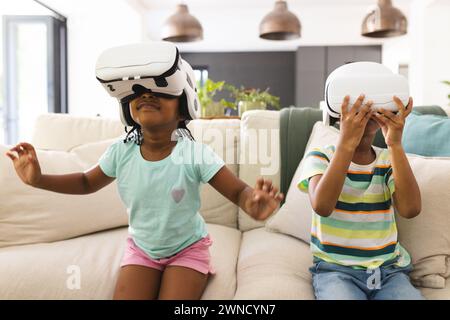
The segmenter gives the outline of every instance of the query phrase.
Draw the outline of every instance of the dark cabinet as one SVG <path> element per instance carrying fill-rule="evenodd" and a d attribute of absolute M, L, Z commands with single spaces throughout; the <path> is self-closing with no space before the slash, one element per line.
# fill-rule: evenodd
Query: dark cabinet
<path fill-rule="evenodd" d="M 364 61 L 371 61 L 381 63 L 381 55 L 382 51 L 380 46 L 329 46 L 299 47 L 296 53 L 296 107 L 319 107 L 319 103 L 323 100 L 325 82 L 329 74 L 338 67 L 349 62 Z"/>

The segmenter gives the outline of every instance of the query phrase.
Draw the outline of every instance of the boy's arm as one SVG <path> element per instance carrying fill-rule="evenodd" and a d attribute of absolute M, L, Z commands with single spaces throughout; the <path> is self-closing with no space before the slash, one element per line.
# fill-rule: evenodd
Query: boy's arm
<path fill-rule="evenodd" d="M 344 184 L 347 172 L 355 150 L 361 139 L 368 121 L 372 115 L 371 109 L 370 109 L 372 102 L 370 101 L 361 108 L 360 108 L 365 95 L 361 95 L 352 107 L 348 112 L 349 97 L 346 95 L 341 108 L 341 120 L 339 141 L 334 154 L 328 167 L 323 175 L 314 176 L 310 179 L 308 190 L 310 201 L 315 212 L 320 215 L 326 217 L 330 215 L 334 210 Z"/>
<path fill-rule="evenodd" d="M 355 150 L 343 143 L 339 143 L 328 167 L 323 175 L 317 175 L 310 178 L 308 190 L 310 200 L 313 210 L 318 214 L 325 217 L 329 216 L 333 211 L 340 195 L 344 184 L 347 171 Z"/>
<path fill-rule="evenodd" d="M 399 98 L 394 96 L 394 100 L 398 108 L 398 113 L 395 114 L 387 110 L 380 110 L 380 114 L 376 114 L 375 120 L 379 123 L 385 138 L 386 144 L 390 153 L 395 189 L 393 196 L 394 201 L 394 205 L 401 216 L 405 218 L 412 218 L 418 215 L 421 210 L 421 199 L 420 190 L 402 146 L 402 136 L 406 118 L 411 113 L 413 106 L 413 101 L 411 97 L 407 106 L 405 107 Z"/>
<path fill-rule="evenodd" d="M 394 204 L 400 216 L 410 219 L 416 217 L 421 212 L 421 199 L 420 190 L 409 163 L 401 143 L 397 145 L 388 146 L 390 153 L 393 176 L 394 177 L 395 191 L 393 194 Z"/>

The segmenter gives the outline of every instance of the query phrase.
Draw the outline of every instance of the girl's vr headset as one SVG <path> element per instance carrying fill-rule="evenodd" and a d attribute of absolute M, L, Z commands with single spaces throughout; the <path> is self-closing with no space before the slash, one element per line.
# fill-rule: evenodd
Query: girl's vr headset
<path fill-rule="evenodd" d="M 129 102 L 145 92 L 150 92 L 158 97 L 175 98 L 185 94 L 189 116 L 189 120 L 198 118 L 200 113 L 200 104 L 198 98 L 194 73 L 190 65 L 182 59 L 175 45 L 169 42 L 161 41 L 115 47 L 104 51 L 97 60 L 96 69 L 96 77 L 111 97 L 117 98 L 121 105 L 120 112 L 122 122 L 127 126 L 135 125 L 129 110 Z"/>
<path fill-rule="evenodd" d="M 373 100 L 372 110 L 377 110 L 381 108 L 395 112 L 399 110 L 393 99 L 394 95 L 398 97 L 406 107 L 409 97 L 409 88 L 407 79 L 401 75 L 395 74 L 385 66 L 381 64 L 372 62 L 356 62 L 344 65 L 334 70 L 329 76 L 325 85 L 325 94 L 324 121 L 329 124 L 329 117 L 338 118 L 340 117 L 342 103 L 346 95 L 350 95 L 349 108 L 353 105 L 360 94 L 365 94 L 365 101 Z"/>

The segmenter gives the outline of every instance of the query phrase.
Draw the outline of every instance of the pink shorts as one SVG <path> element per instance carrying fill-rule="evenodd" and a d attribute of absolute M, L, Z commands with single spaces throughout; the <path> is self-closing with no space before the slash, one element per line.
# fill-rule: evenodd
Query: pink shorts
<path fill-rule="evenodd" d="M 136 245 L 131 236 L 127 237 L 127 244 L 123 258 L 121 263 L 121 267 L 128 265 L 139 265 L 163 271 L 168 266 L 180 266 L 192 269 L 204 274 L 214 274 L 215 271 L 211 264 L 211 258 L 209 248 L 212 244 L 212 241 L 208 235 L 179 252 L 173 256 L 167 258 L 157 259 L 153 259 Z"/>

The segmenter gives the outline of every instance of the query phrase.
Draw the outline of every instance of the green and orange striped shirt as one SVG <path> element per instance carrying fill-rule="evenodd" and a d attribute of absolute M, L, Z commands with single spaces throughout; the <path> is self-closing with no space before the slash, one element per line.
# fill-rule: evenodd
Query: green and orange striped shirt
<path fill-rule="evenodd" d="M 323 217 L 313 212 L 311 232 L 311 249 L 314 257 L 328 262 L 356 268 L 376 268 L 388 261 L 395 260 L 398 266 L 407 266 L 412 262 L 408 252 L 398 243 L 397 230 L 392 199 L 395 188 L 388 150 L 374 147 L 376 158 L 374 162 L 368 165 L 359 165 L 352 162 L 348 169 L 343 188 L 335 208 L 331 215 L 327 217 Z M 327 146 L 323 148 L 316 148 L 307 154 L 304 160 L 301 176 L 298 186 L 301 191 L 308 192 L 309 179 L 314 176 L 324 174 L 335 151 L 335 146 Z"/>

